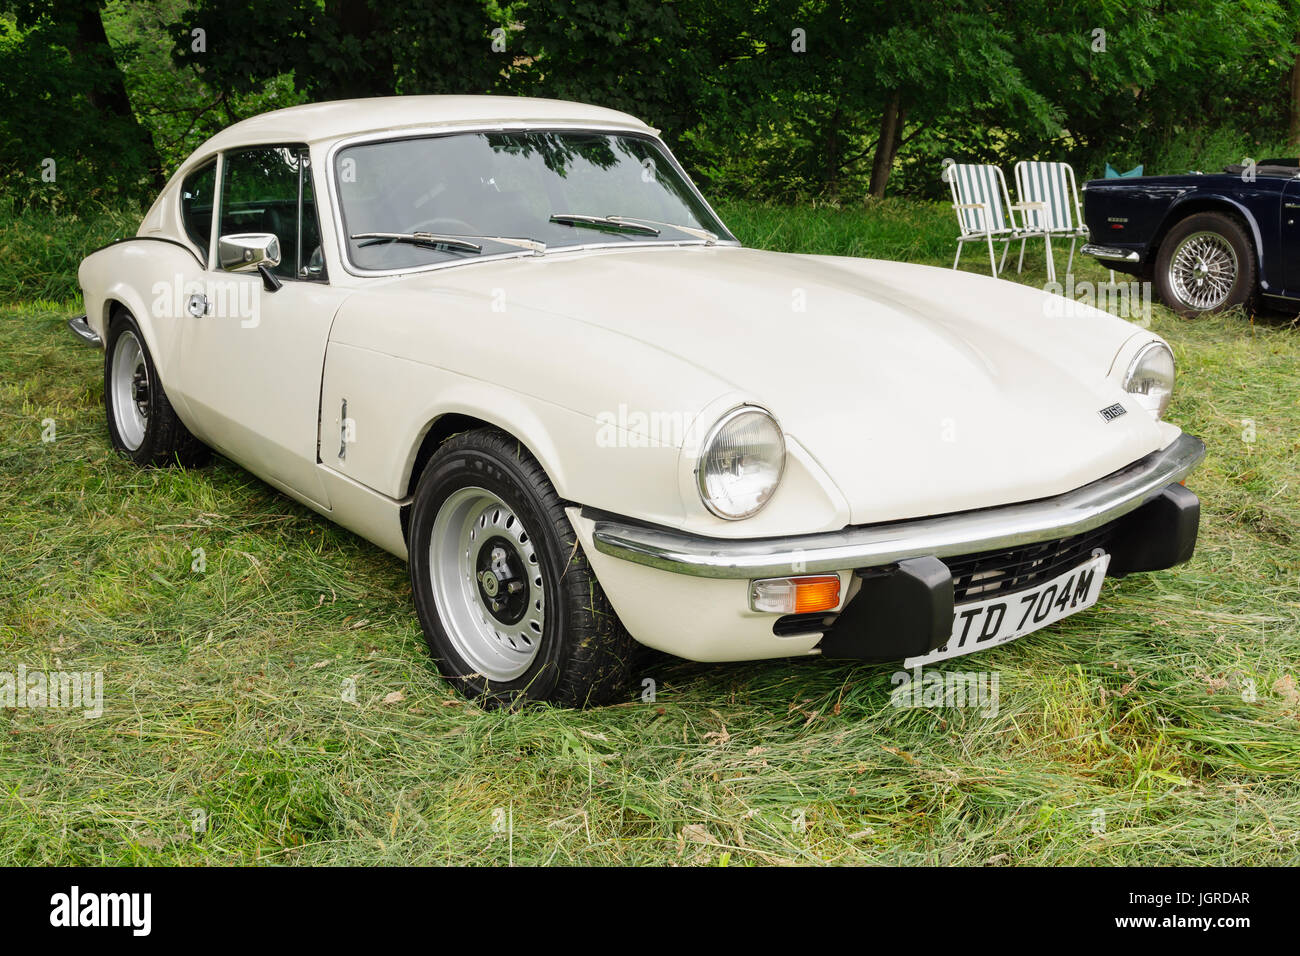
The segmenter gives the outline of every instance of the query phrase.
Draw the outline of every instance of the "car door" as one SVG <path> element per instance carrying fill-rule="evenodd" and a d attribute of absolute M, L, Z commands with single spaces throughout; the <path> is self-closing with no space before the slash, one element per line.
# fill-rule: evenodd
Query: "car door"
<path fill-rule="evenodd" d="M 1280 226 L 1279 232 L 1280 244 L 1279 250 L 1284 268 L 1283 280 L 1287 294 L 1294 296 L 1300 295 L 1300 179 L 1292 179 L 1287 182 L 1281 197 Z"/>
<path fill-rule="evenodd" d="M 219 213 L 204 279 L 202 306 L 185 316 L 177 358 L 182 373 L 175 378 L 198 435 L 214 447 L 267 481 L 328 508 L 330 502 L 317 470 L 317 440 L 321 378 L 330 325 L 347 291 L 331 285 L 325 268 L 309 150 L 305 145 L 290 144 L 226 151 L 220 161 Z M 269 232 L 279 239 L 280 263 L 263 274 L 221 267 L 221 236 Z"/>

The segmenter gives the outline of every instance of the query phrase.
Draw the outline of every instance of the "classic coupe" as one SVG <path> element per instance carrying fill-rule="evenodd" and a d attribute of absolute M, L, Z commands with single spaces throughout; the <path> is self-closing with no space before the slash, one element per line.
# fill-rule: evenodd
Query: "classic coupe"
<path fill-rule="evenodd" d="M 1300 170 L 1295 159 L 1267 159 L 1255 164 L 1226 166 L 1222 173 L 1118 178 L 1088 181 L 1083 188 L 1083 212 L 1090 239 L 1082 251 L 1108 267 L 1152 281 L 1161 301 L 1186 318 L 1262 301 L 1294 312 L 1300 305 Z"/>
<path fill-rule="evenodd" d="M 1165 419 L 1174 381 L 1173 354 L 1158 336 L 1103 312 L 1082 308 L 1063 320 L 1040 289 L 913 264 L 750 250 L 735 239 L 649 125 L 612 109 L 532 98 L 411 97 L 311 104 L 247 119 L 214 136 L 179 167 L 133 236 L 88 255 L 78 272 L 87 312 L 70 323 L 81 339 L 103 348 L 106 421 L 112 445 L 139 466 L 199 465 L 213 449 L 291 497 L 408 562 L 416 612 L 440 671 L 463 692 L 488 703 L 609 701 L 624 691 L 638 643 L 702 662 L 823 655 L 922 664 L 1000 645 L 1093 605 L 1106 577 L 1166 568 L 1190 558 L 1198 529 L 1199 501 L 1181 482 L 1205 453 L 1202 443 Z"/>

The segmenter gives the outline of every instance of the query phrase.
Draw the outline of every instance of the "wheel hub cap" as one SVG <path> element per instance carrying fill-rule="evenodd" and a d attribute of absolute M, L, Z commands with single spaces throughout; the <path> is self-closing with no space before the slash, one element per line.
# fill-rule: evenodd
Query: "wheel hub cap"
<path fill-rule="evenodd" d="M 494 618 L 504 624 L 513 625 L 523 617 L 527 607 L 528 590 L 519 552 L 512 542 L 500 536 L 493 536 L 480 547 L 476 564 L 478 571 L 477 575 L 482 601 Z"/>
<path fill-rule="evenodd" d="M 429 573 L 439 620 L 458 653 L 481 675 L 497 683 L 512 680 L 527 671 L 539 652 L 545 624 L 545 601 L 542 572 L 532 537 L 512 509 L 495 493 L 479 487 L 457 489 L 442 503 L 435 518 L 429 546 Z"/>
<path fill-rule="evenodd" d="M 127 448 L 134 451 L 142 445 L 148 424 L 150 395 L 150 385 L 147 366 L 142 347 L 134 332 L 125 330 L 116 340 L 110 368 L 109 385 L 113 418 L 119 438 Z"/>
<path fill-rule="evenodd" d="M 1170 260 L 1169 283 L 1175 295 L 1183 305 L 1199 311 L 1207 311 L 1222 305 L 1231 293 L 1238 273 L 1238 260 L 1232 245 L 1222 236 L 1214 232 L 1199 232 L 1188 236 L 1179 243 Z"/>

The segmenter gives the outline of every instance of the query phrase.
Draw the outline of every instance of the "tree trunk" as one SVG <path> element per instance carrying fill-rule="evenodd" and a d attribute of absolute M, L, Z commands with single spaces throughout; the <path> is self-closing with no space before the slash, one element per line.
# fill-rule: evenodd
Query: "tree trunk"
<path fill-rule="evenodd" d="M 898 146 L 905 112 L 901 109 L 901 97 L 899 91 L 895 90 L 890 94 L 882 116 L 879 134 L 875 150 L 869 188 L 870 195 L 875 198 L 883 198 Z"/>
<path fill-rule="evenodd" d="M 140 142 L 146 166 L 153 179 L 156 188 L 161 189 L 165 182 L 158 153 L 151 134 L 137 120 L 131 107 L 122 72 L 117 65 L 103 25 L 99 3 L 94 0 L 84 0 L 78 5 L 75 15 L 74 55 L 88 65 L 95 81 L 86 95 L 92 107 L 109 121 L 123 123 L 133 128 Z"/>
<path fill-rule="evenodd" d="M 1288 141 L 1291 146 L 1300 148 L 1300 54 L 1293 63 L 1290 75 L 1289 122 L 1289 134 Z M 1297 42 L 1300 43 L 1300 36 L 1297 36 Z"/>
<path fill-rule="evenodd" d="M 825 142 L 825 163 L 823 177 L 823 182 L 827 196 L 833 197 L 837 194 L 841 147 L 839 131 L 840 119 L 840 111 L 838 106 L 834 111 L 826 127 Z"/>

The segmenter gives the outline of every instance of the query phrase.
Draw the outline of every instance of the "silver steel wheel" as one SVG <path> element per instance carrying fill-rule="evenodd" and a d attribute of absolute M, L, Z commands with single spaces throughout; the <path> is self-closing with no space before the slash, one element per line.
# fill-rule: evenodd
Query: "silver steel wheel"
<path fill-rule="evenodd" d="M 1179 243 L 1171 256 L 1168 276 L 1170 286 L 1179 300 L 1187 307 L 1200 311 L 1207 311 L 1222 305 L 1229 295 L 1238 275 L 1239 265 L 1236 253 L 1229 241 L 1217 232 L 1203 231 L 1190 234 Z"/>
<path fill-rule="evenodd" d="M 142 347 L 134 332 L 129 330 L 121 333 L 116 340 L 111 361 L 110 382 L 113 416 L 118 435 L 129 450 L 136 451 L 142 445 L 148 424 L 150 385 L 147 365 Z"/>
<path fill-rule="evenodd" d="M 429 548 L 429 570 L 436 608 L 442 625 L 460 655 L 481 675 L 495 682 L 507 682 L 522 675 L 534 661 L 541 645 L 545 620 L 543 581 L 533 539 L 509 506 L 494 493 L 478 486 L 455 490 L 440 507 L 433 524 Z"/>

